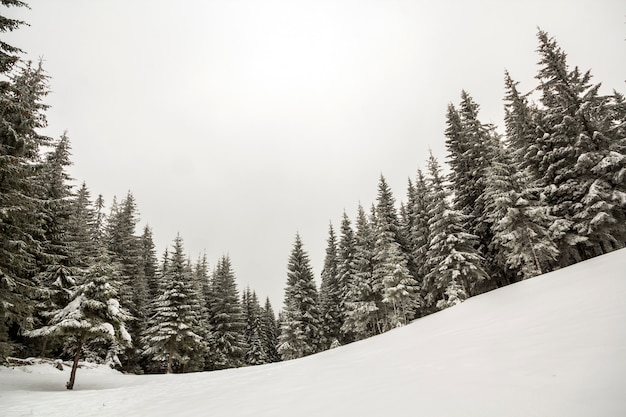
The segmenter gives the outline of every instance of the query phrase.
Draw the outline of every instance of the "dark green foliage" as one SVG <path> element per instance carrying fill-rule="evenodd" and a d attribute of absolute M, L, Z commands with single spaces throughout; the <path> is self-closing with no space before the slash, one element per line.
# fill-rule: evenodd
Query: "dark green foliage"
<path fill-rule="evenodd" d="M 278 350 L 283 360 L 295 359 L 315 353 L 320 350 L 321 323 L 318 302 L 318 295 L 308 255 L 304 250 L 300 236 L 296 235 L 295 242 L 288 262 L 287 283 L 285 294 L 283 314 Z"/>
<path fill-rule="evenodd" d="M 42 261 L 46 257 L 44 245 L 45 191 L 41 174 L 43 166 L 40 154 L 41 148 L 49 143 L 49 139 L 39 134 L 37 130 L 46 126 L 45 111 L 48 107 L 41 101 L 48 94 L 47 77 L 41 65 L 34 67 L 29 63 L 9 75 L 9 80 L 0 84 L 0 309 L 0 358 L 10 354 L 15 345 L 14 341 L 23 329 L 31 328 L 34 305 L 33 299 L 39 295 L 40 286 L 35 277 L 42 267 Z"/>
<path fill-rule="evenodd" d="M 247 365 L 258 365 L 270 362 L 264 341 L 264 335 L 262 310 L 255 292 L 246 287 L 242 297 L 242 304 L 245 322 L 244 336 L 246 348 L 244 358 Z"/>
<path fill-rule="evenodd" d="M 581 73 L 577 67 L 570 71 L 566 62 L 566 55 L 554 40 L 541 30 L 538 34 L 539 43 L 540 69 L 537 76 L 542 106 L 538 123 L 537 143 L 542 152 L 538 154 L 539 184 L 543 186 L 547 202 L 556 218 L 554 234 L 561 254 L 561 264 L 566 265 L 623 247 L 626 237 L 624 178 L 626 159 L 619 150 L 625 138 L 619 134 L 619 126 L 624 124 L 623 114 L 614 113 L 615 96 L 604 96 L 599 94 L 599 84 L 592 85 L 590 72 Z"/>
<path fill-rule="evenodd" d="M 327 349 L 332 345 L 336 346 L 340 344 L 341 334 L 341 328 L 343 323 L 343 319 L 341 310 L 342 302 L 338 268 L 338 251 L 335 233 L 332 225 L 330 225 L 325 258 L 323 269 L 321 275 L 321 282 L 319 300 L 319 305 L 321 316 L 321 341 L 322 349 Z"/>
<path fill-rule="evenodd" d="M 211 298 L 209 304 L 210 311 L 209 316 L 210 333 L 208 346 L 209 352 L 209 369 L 222 369 L 240 366 L 244 364 L 245 346 L 244 334 L 245 324 L 240 301 L 229 256 L 223 256 L 217 263 L 212 279 Z"/>
<path fill-rule="evenodd" d="M 281 360 L 277 347 L 278 347 L 278 340 L 280 332 L 280 327 L 271 304 L 269 298 L 266 298 L 265 304 L 261 311 L 262 343 L 268 362 L 277 362 Z"/>
<path fill-rule="evenodd" d="M 162 283 L 163 292 L 159 298 L 154 301 L 152 309 L 153 313 L 143 334 L 144 354 L 156 361 L 164 363 L 167 374 L 176 371 L 183 372 L 188 364 L 198 358 L 203 358 L 204 350 L 202 337 L 197 334 L 198 329 L 197 312 L 198 303 L 192 275 L 184 257 L 182 239 L 178 236 L 174 242 L 172 254 L 163 272 Z"/>
<path fill-rule="evenodd" d="M 373 262 L 375 238 L 373 228 L 366 216 L 362 206 L 359 206 L 356 227 L 353 262 L 351 264 L 351 280 L 346 302 L 346 318 L 342 330 L 346 334 L 351 334 L 357 341 L 381 332 L 378 321 L 380 297 L 373 291 Z"/>
<path fill-rule="evenodd" d="M 424 278 L 425 301 L 426 307 L 441 309 L 457 304 L 470 296 L 476 285 L 489 278 L 481 266 L 483 260 L 475 248 L 476 236 L 467 232 L 464 226 L 467 217 L 458 211 L 451 208 L 448 202 L 448 193 L 444 185 L 437 160 L 431 155 L 428 162 L 430 190 L 428 209 L 430 235 L 427 253 L 427 272 Z"/>

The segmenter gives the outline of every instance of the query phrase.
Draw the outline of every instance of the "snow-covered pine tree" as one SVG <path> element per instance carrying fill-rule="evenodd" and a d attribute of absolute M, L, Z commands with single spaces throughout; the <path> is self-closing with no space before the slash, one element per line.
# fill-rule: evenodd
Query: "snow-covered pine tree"
<path fill-rule="evenodd" d="M 199 287 L 200 291 L 199 299 L 203 305 L 199 306 L 201 335 L 204 340 L 205 351 L 204 360 L 204 369 L 209 371 L 211 361 L 210 352 L 209 352 L 211 329 L 210 321 L 212 300 L 213 299 L 212 286 L 206 252 L 198 258 L 198 259 L 194 268 L 194 276 L 196 283 Z"/>
<path fill-rule="evenodd" d="M 419 294 L 416 280 L 411 276 L 408 266 L 407 258 L 400 244 L 400 230 L 398 217 L 395 208 L 395 201 L 385 179 L 381 175 L 376 210 L 376 222 L 374 226 L 374 236 L 375 236 L 373 257 L 372 288 L 378 299 L 379 322 L 378 327 L 385 331 L 406 324 L 415 316 L 419 304 Z"/>
<path fill-rule="evenodd" d="M 341 328 L 343 324 L 341 310 L 341 291 L 338 273 L 338 251 L 336 238 L 332 224 L 329 227 L 329 233 L 324 263 L 321 275 L 321 280 L 319 302 L 322 323 L 321 324 L 321 350 L 329 349 L 331 345 L 336 346 L 340 344 L 341 334 Z"/>
<path fill-rule="evenodd" d="M 408 206 L 409 217 L 411 221 L 408 233 L 414 270 L 414 276 L 421 288 L 425 273 L 426 257 L 430 233 L 428 223 L 428 187 L 423 172 L 418 169 L 416 179 L 412 189 L 411 197 Z"/>
<path fill-rule="evenodd" d="M 592 85 L 590 72 L 581 73 L 578 68 L 569 69 L 566 60 L 566 55 L 553 38 L 543 31 L 538 32 L 539 41 L 540 69 L 536 77 L 540 84 L 538 89 L 541 93 L 541 109 L 537 142 L 544 151 L 539 156 L 540 182 L 553 214 L 557 219 L 553 228 L 560 235 L 557 241 L 563 266 L 623 247 L 626 237 L 626 195 L 624 191 L 626 156 L 615 149 L 615 145 L 624 140 L 622 136 L 616 135 L 616 127 L 624 123 L 623 119 L 614 119 L 613 96 L 599 95 L 600 84 Z"/>
<path fill-rule="evenodd" d="M 351 266 L 355 255 L 355 241 L 354 232 L 351 226 L 351 221 L 344 210 L 341 226 L 341 234 L 339 240 L 337 251 L 337 269 L 338 285 L 340 296 L 340 301 L 339 308 L 342 326 L 340 330 L 341 337 L 338 343 L 345 344 L 355 340 L 351 332 L 347 332 L 344 325 L 348 315 L 348 308 L 347 303 L 349 300 L 349 293 L 353 279 L 353 271 Z"/>
<path fill-rule="evenodd" d="M 266 353 L 268 362 L 277 362 L 281 360 L 280 356 L 277 349 L 280 331 L 280 327 L 273 310 L 269 297 L 266 297 L 265 304 L 261 311 L 261 324 L 262 332 L 261 330 L 263 348 Z"/>
<path fill-rule="evenodd" d="M 510 168 L 516 166 L 503 148 L 492 162 L 491 167 L 487 170 L 486 187 L 481 199 L 487 214 L 482 220 L 490 225 L 493 237 L 491 244 L 492 253 L 497 254 L 494 260 L 499 263 L 501 269 L 511 271 L 506 275 L 525 279 L 530 278 L 548 271 L 551 264 L 558 256 L 558 250 L 550 237 L 549 228 L 554 219 L 550 216 L 548 208 L 535 198 L 536 194 L 528 185 L 530 182 L 524 169 L 516 170 Z"/>
<path fill-rule="evenodd" d="M 375 238 L 373 228 L 364 211 L 363 207 L 359 204 L 356 227 L 353 262 L 351 264 L 351 281 L 346 302 L 347 312 L 346 319 L 342 328 L 344 334 L 352 335 L 356 341 L 381 333 L 382 329 L 379 326 L 379 309 L 380 297 L 372 290 L 373 262 Z"/>
<path fill-rule="evenodd" d="M 467 218 L 458 211 L 452 209 L 448 201 L 449 197 L 444 185 L 439 164 L 435 157 L 431 154 L 428 161 L 430 195 L 428 204 L 430 239 L 427 254 L 427 272 L 424 278 L 425 307 L 443 309 L 461 302 L 471 295 L 472 290 L 478 283 L 489 278 L 481 265 L 483 260 L 475 248 L 477 237 L 467 232 L 464 227 Z"/>
<path fill-rule="evenodd" d="M 496 264 L 493 260 L 497 254 L 490 252 L 490 244 L 492 239 L 490 227 L 483 220 L 485 210 L 479 198 L 484 191 L 486 183 L 486 171 L 490 164 L 494 153 L 499 146 L 499 139 L 494 126 L 482 123 L 478 118 L 479 106 L 466 91 L 462 91 L 458 111 L 453 105 L 449 106 L 446 134 L 446 147 L 448 151 L 448 158 L 451 170 L 450 177 L 450 183 L 453 193 L 453 207 L 465 216 L 463 221 L 468 232 L 477 236 L 477 248 L 486 261 L 490 274 L 499 286 L 505 285 L 507 278 L 504 271 L 498 269 Z"/>
<path fill-rule="evenodd" d="M 131 344 L 131 338 L 124 325 L 132 317 L 121 306 L 118 300 L 118 291 L 113 283 L 117 281 L 115 276 L 117 272 L 111 265 L 105 254 L 101 253 L 96 262 L 86 270 L 84 275 L 73 291 L 69 303 L 53 313 L 48 325 L 32 331 L 27 334 L 32 337 L 52 336 L 62 338 L 72 337 L 75 342 L 73 364 L 70 379 L 66 385 L 67 389 L 73 389 L 79 360 L 84 345 L 88 340 L 98 338 L 114 345 L 127 346 Z"/>
<path fill-rule="evenodd" d="M 37 260 L 45 256 L 42 246 L 44 239 L 43 221 L 44 185 L 39 174 L 41 166 L 40 149 L 50 141 L 37 131 L 47 125 L 45 114 L 47 107 L 42 101 L 48 92 L 47 77 L 41 65 L 34 66 L 28 63 L 9 74 L 8 70 L 15 62 L 15 55 L 18 50 L 2 42 L 0 48 L 0 70 L 3 79 L 0 83 L 0 301 L 2 312 L 0 319 L 0 359 L 10 354 L 17 345 L 15 341 L 19 333 L 32 325 L 33 301 L 40 287 L 34 278 L 37 268 Z M 19 22 L 9 19 L 0 19 L 0 30 L 10 30 L 18 26 Z M 22 3 L 3 1 L 3 5 L 22 5 Z"/>
<path fill-rule="evenodd" d="M 77 260 L 69 243 L 70 237 L 70 217 L 72 213 L 72 192 L 70 183 L 71 179 L 66 172 L 66 167 L 71 166 L 69 139 L 64 134 L 60 139 L 52 144 L 51 149 L 46 152 L 39 170 L 40 181 L 42 185 L 40 199 L 46 202 L 41 208 L 43 236 L 42 243 L 43 255 L 38 258 L 38 272 L 36 279 L 41 288 L 38 294 L 34 326 L 39 327 L 47 323 L 49 313 L 67 304 L 70 291 L 76 283 L 75 280 Z M 40 351 L 41 355 L 45 356 L 47 345 L 47 339 L 43 339 Z"/>
<path fill-rule="evenodd" d="M 246 365 L 258 365 L 268 363 L 268 356 L 265 350 L 265 345 L 263 341 L 262 314 L 260 305 L 256 293 L 248 287 L 244 291 L 242 297 L 242 304 L 246 326 L 244 332 L 246 351 L 244 357 Z"/>
<path fill-rule="evenodd" d="M 243 365 L 245 344 L 244 337 L 245 322 L 230 259 L 226 254 L 220 258 L 216 265 L 211 282 L 212 283 L 211 298 L 209 305 L 210 309 L 210 316 L 209 320 L 210 330 L 208 350 L 209 359 L 208 368 L 214 370 L 236 367 Z"/>
<path fill-rule="evenodd" d="M 111 210 L 106 229 L 106 238 L 107 246 L 113 262 L 118 264 L 121 272 L 120 283 L 122 290 L 120 301 L 124 307 L 128 309 L 135 319 L 130 324 L 128 330 L 134 340 L 139 340 L 145 329 L 148 299 L 148 288 L 145 276 L 142 255 L 142 243 L 140 237 L 134 233 L 138 222 L 138 214 L 135 199 L 130 191 L 126 196 L 118 206 L 114 205 Z M 139 362 L 141 358 L 142 350 L 141 346 L 130 346 L 121 356 L 123 369 L 128 372 L 140 372 Z"/>
<path fill-rule="evenodd" d="M 144 354 L 156 361 L 164 362 L 166 366 L 166 372 L 171 373 L 175 370 L 184 371 L 186 365 L 190 360 L 190 354 L 197 352 L 202 356 L 202 337 L 196 333 L 197 329 L 194 294 L 195 290 L 190 270 L 187 266 L 183 250 L 182 238 L 177 235 L 173 245 L 173 250 L 165 266 L 163 280 L 163 293 L 153 304 L 153 315 L 149 318 L 146 329 L 143 334 Z"/>
<path fill-rule="evenodd" d="M 283 360 L 295 359 L 318 352 L 320 348 L 321 322 L 318 304 L 318 294 L 308 256 L 303 247 L 299 234 L 296 234 L 294 245 L 288 262 L 287 283 L 285 290 L 283 314 L 283 318 L 279 340 L 278 352 Z"/>

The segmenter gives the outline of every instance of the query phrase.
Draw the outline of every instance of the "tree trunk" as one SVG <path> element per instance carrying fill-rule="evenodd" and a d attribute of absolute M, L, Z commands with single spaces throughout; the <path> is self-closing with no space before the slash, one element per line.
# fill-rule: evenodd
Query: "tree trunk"
<path fill-rule="evenodd" d="M 70 379 L 66 385 L 67 390 L 72 390 L 74 385 L 76 372 L 84 340 L 85 336 L 84 331 L 80 336 L 73 362 Z"/>

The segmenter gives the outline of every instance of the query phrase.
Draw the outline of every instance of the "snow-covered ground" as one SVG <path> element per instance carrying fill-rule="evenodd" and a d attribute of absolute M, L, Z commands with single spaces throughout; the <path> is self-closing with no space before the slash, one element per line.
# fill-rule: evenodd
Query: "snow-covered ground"
<path fill-rule="evenodd" d="M 474 298 L 460 305 L 419 320 L 410 325 L 371 339 L 298 360 L 269 365 L 207 373 L 139 376 L 123 375 L 105 367 L 78 370 L 74 392 L 64 389 L 70 370 L 59 371 L 49 364 L 10 368 L 0 367 L 0 416 L 178 416 L 299 416 L 465 416 L 495 417 L 566 416 L 626 416 L 626 249 Z"/>

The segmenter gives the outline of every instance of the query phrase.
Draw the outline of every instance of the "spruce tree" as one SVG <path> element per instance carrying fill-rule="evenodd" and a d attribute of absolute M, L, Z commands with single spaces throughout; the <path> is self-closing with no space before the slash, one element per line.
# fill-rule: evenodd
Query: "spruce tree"
<path fill-rule="evenodd" d="M 304 250 L 300 237 L 297 233 L 288 264 L 287 281 L 284 300 L 283 317 L 279 339 L 278 351 L 283 360 L 295 359 L 315 353 L 320 350 L 319 341 L 321 334 L 321 323 L 318 302 L 318 294 L 308 255 Z"/>
<path fill-rule="evenodd" d="M 269 298 L 266 298 L 265 304 L 261 312 L 261 321 L 262 333 L 261 331 L 263 348 L 266 354 L 268 362 L 277 362 L 281 360 L 280 356 L 277 349 L 278 343 L 278 339 L 280 332 L 280 327 Z"/>
<path fill-rule="evenodd" d="M 148 288 L 144 272 L 144 266 L 142 256 L 142 243 L 139 236 L 135 234 L 138 217 L 136 203 L 133 195 L 129 192 L 121 203 L 113 205 L 106 229 L 106 237 L 107 247 L 111 255 L 112 261 L 118 264 L 121 272 L 120 283 L 123 289 L 120 301 L 124 307 L 128 309 L 135 319 L 129 326 L 129 331 L 134 340 L 138 341 L 145 328 L 148 298 Z M 131 372 L 140 372 L 139 365 L 142 350 L 140 346 L 133 346 L 125 351 L 122 360 L 124 370 Z"/>
<path fill-rule="evenodd" d="M 344 210 L 341 226 L 341 237 L 340 235 L 337 251 L 337 275 L 340 298 L 339 310 L 341 315 L 341 336 L 340 343 L 345 344 L 355 340 L 351 332 L 347 332 L 344 325 L 348 316 L 348 305 L 350 294 L 350 290 L 353 280 L 353 272 L 352 265 L 355 254 L 355 239 L 354 234 L 349 217 Z"/>
<path fill-rule="evenodd" d="M 73 290 L 69 303 L 65 306 L 54 311 L 48 325 L 42 327 L 32 331 L 28 335 L 32 337 L 52 336 L 61 338 L 72 337 L 75 342 L 73 364 L 70 379 L 66 385 L 67 389 L 73 389 L 78 363 L 85 343 L 91 339 L 99 339 L 115 345 L 128 346 L 131 342 L 131 338 L 124 325 L 131 317 L 120 305 L 116 286 L 110 283 L 116 282 L 116 270 L 111 265 L 105 254 L 100 254 L 96 263 L 87 269 L 84 276 L 80 278 L 80 282 Z"/>
<path fill-rule="evenodd" d="M 186 264 L 184 255 L 182 238 L 178 236 L 174 241 L 172 253 L 164 267 L 162 282 L 163 282 L 163 294 L 153 303 L 153 314 L 148 321 L 147 327 L 143 334 L 144 355 L 164 364 L 167 373 L 171 373 L 176 369 L 182 371 L 194 352 L 202 352 L 202 337 L 197 334 L 194 307 L 194 288 L 190 271 Z"/>
<path fill-rule="evenodd" d="M 259 302 L 255 292 L 248 287 L 243 291 L 242 302 L 246 327 L 244 333 L 246 347 L 245 358 L 246 365 L 258 365 L 266 363 L 269 361 L 263 338 L 262 314 Z"/>
<path fill-rule="evenodd" d="M 359 204 L 356 226 L 354 256 L 351 266 L 351 272 L 352 278 L 346 303 L 347 313 L 342 330 L 345 334 L 351 334 L 357 341 L 382 332 L 379 321 L 379 309 L 380 297 L 373 289 L 373 262 L 375 238 L 372 225 L 365 214 L 363 208 Z"/>
<path fill-rule="evenodd" d="M 209 369 L 214 370 L 243 366 L 245 345 L 244 336 L 245 324 L 242 309 L 229 256 L 222 256 L 218 262 L 213 273 L 210 306 L 210 315 L 209 322 L 210 326 L 209 347 Z"/>
<path fill-rule="evenodd" d="M 486 188 L 486 171 L 489 167 L 494 154 L 500 146 L 500 140 L 492 125 L 482 123 L 479 119 L 479 106 L 466 91 L 462 91 L 458 110 L 453 106 L 449 105 L 446 135 L 446 144 L 451 171 L 450 178 L 450 183 L 453 193 L 454 208 L 464 215 L 465 226 L 468 232 L 477 236 L 477 248 L 485 260 L 491 274 L 499 286 L 505 285 L 508 280 L 504 271 L 497 268 L 497 264 L 493 259 L 498 255 L 490 250 L 492 237 L 490 227 L 484 220 L 485 208 L 480 198 Z"/>
<path fill-rule="evenodd" d="M 617 126 L 623 123 L 623 119 L 613 119 L 613 97 L 599 94 L 600 84 L 591 85 L 591 72 L 581 73 L 577 67 L 570 70 L 566 61 L 566 54 L 547 33 L 539 30 L 538 37 L 539 41 L 540 69 L 537 75 L 542 105 L 537 138 L 540 148 L 544 150 L 539 157 L 540 182 L 549 205 L 556 220 L 553 229 L 556 233 L 562 264 L 566 265 L 622 247 L 626 239 L 624 187 L 624 171 L 626 160 L 624 154 L 614 150 L 616 145 L 623 141 L 623 136 L 615 135 Z"/>
<path fill-rule="evenodd" d="M 341 328 L 343 323 L 341 311 L 341 291 L 338 273 L 338 251 L 336 238 L 332 224 L 329 227 L 329 233 L 324 264 L 321 275 L 321 284 L 320 289 L 319 304 L 322 322 L 321 327 L 321 348 L 326 349 L 340 344 L 341 334 Z"/>
<path fill-rule="evenodd" d="M 461 302 L 472 295 L 472 290 L 482 281 L 487 280 L 488 276 L 481 266 L 483 260 L 475 248 L 477 237 L 467 232 L 464 227 L 466 217 L 458 211 L 452 209 L 448 201 L 449 196 L 442 179 L 438 162 L 431 153 L 428 161 L 430 192 L 428 208 L 430 237 L 427 254 L 427 272 L 424 278 L 425 306 L 431 308 L 443 309 Z"/>
<path fill-rule="evenodd" d="M 41 287 L 34 277 L 41 265 L 40 261 L 46 256 L 43 244 L 45 240 L 43 227 L 45 199 L 45 190 L 41 174 L 42 164 L 40 151 L 50 140 L 37 132 L 46 126 L 45 112 L 47 107 L 42 101 L 48 92 L 47 77 L 41 65 L 33 66 L 29 63 L 7 75 L 8 80 L 0 82 L 0 304 L 3 310 L 0 319 L 0 359 L 9 354 L 18 346 L 15 341 L 20 332 L 31 327 L 35 299 Z M 6 44 L 0 44 L 0 49 L 7 53 Z M 9 65 L 4 56 L 1 65 Z M 3 19 L 0 25 L 11 24 Z M 18 4 L 3 2 L 3 5 Z"/>

